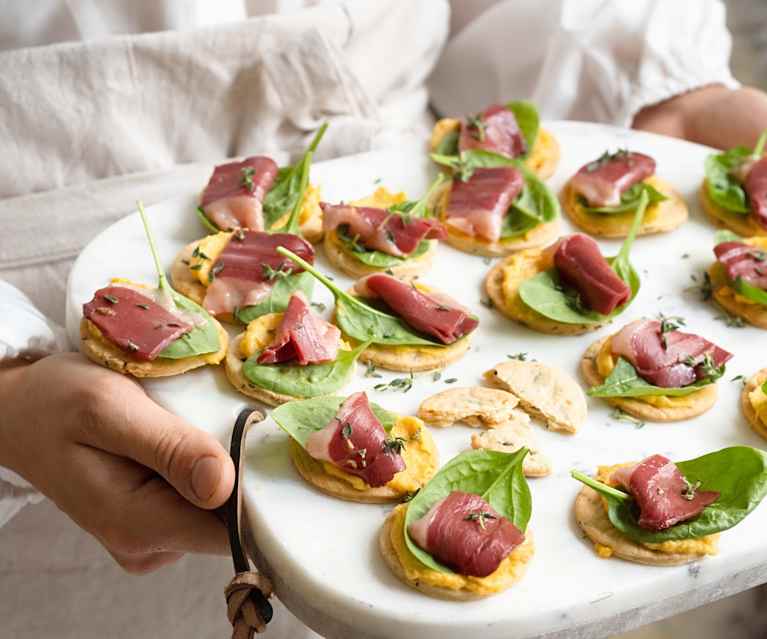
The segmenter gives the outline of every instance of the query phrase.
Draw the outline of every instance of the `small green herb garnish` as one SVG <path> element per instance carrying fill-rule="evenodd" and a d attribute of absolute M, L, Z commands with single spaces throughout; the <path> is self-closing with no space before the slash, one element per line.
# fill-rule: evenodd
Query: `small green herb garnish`
<path fill-rule="evenodd" d="M 697 292 L 701 295 L 702 301 L 707 301 L 711 299 L 713 291 L 713 288 L 710 276 L 705 270 L 700 278 L 693 273 L 690 277 L 694 284 L 694 285 L 685 290 Z"/>
<path fill-rule="evenodd" d="M 432 375 L 432 380 L 435 382 L 439 381 L 441 378 L 441 371 L 435 371 Z"/>
<path fill-rule="evenodd" d="M 745 386 L 747 382 L 747 380 L 745 376 L 741 374 L 740 374 L 735 376 L 729 381 L 734 382 L 738 381 L 742 384 L 741 385 Z"/>
<path fill-rule="evenodd" d="M 722 377 L 725 370 L 725 364 L 716 366 L 714 361 L 710 354 L 706 353 L 703 358 L 702 362 L 696 366 L 700 367 L 704 375 L 703 379 L 712 382 Z"/>
<path fill-rule="evenodd" d="M 311 302 L 310 304 L 317 312 L 321 313 L 325 311 L 327 307 L 326 308 L 326 304 L 319 302 Z"/>
<path fill-rule="evenodd" d="M 486 123 L 483 121 L 481 112 L 478 114 L 467 117 L 467 123 L 470 130 L 470 133 L 473 138 L 481 142 L 485 141 L 486 133 Z"/>
<path fill-rule="evenodd" d="M 192 253 L 192 257 L 198 258 L 204 260 L 206 260 L 211 259 L 201 250 L 200 250 L 199 246 L 195 246 L 195 247 Z"/>
<path fill-rule="evenodd" d="M 383 444 L 383 452 L 387 454 L 394 455 L 400 455 L 406 447 L 406 440 L 400 436 L 396 436 L 396 437 L 385 440 Z"/>
<path fill-rule="evenodd" d="M 203 264 L 198 263 L 191 266 L 190 265 L 190 270 L 195 271 L 201 270 L 203 268 Z"/>
<path fill-rule="evenodd" d="M 370 378 L 379 378 L 382 376 L 376 372 L 376 366 L 369 360 L 366 364 L 366 370 L 363 377 Z"/>
<path fill-rule="evenodd" d="M 118 303 L 119 301 L 117 297 L 107 294 L 106 294 L 102 296 L 108 303 L 113 304 L 113 305 Z"/>
<path fill-rule="evenodd" d="M 701 486 L 702 482 L 698 480 L 693 483 L 691 483 L 686 477 L 682 477 L 685 484 L 685 487 L 682 492 L 681 495 L 685 500 L 692 501 L 694 498 L 697 491 Z"/>
<path fill-rule="evenodd" d="M 251 167 L 243 167 L 241 170 L 241 185 L 246 188 L 247 191 L 252 194 L 255 190 L 255 186 L 253 181 L 253 177 L 255 173 L 255 168 Z"/>
<path fill-rule="evenodd" d="M 507 359 L 522 361 L 522 362 L 527 361 L 528 357 L 528 353 L 526 352 L 518 352 L 520 353 L 511 354 L 507 354 Z"/>
<path fill-rule="evenodd" d="M 218 262 L 210 269 L 208 277 L 209 283 L 213 282 L 220 272 L 222 272 L 225 267 L 224 262 Z"/>
<path fill-rule="evenodd" d="M 143 303 L 139 303 L 135 306 L 143 310 L 149 310 L 149 305 Z"/>
<path fill-rule="evenodd" d="M 728 314 L 720 314 L 715 317 L 715 320 L 719 321 L 723 321 L 727 327 L 736 328 L 743 328 L 745 325 L 745 321 L 740 317 L 735 316 Z"/>
<path fill-rule="evenodd" d="M 345 423 L 342 428 L 341 433 L 342 438 L 346 439 L 350 439 L 352 437 L 353 429 L 351 424 L 349 423 Z"/>
<path fill-rule="evenodd" d="M 645 422 L 630 415 L 624 411 L 619 408 L 615 408 L 610 412 L 610 417 L 615 420 L 620 421 L 631 423 L 638 429 L 643 427 L 646 425 Z"/>
<path fill-rule="evenodd" d="M 606 151 L 597 159 L 587 164 L 585 170 L 590 173 L 597 170 L 614 159 L 622 159 L 630 157 L 628 149 L 620 149 L 613 153 Z"/>
<path fill-rule="evenodd" d="M 444 380 L 444 383 L 447 384 L 452 384 L 458 381 L 458 378 L 452 377 L 453 378 L 448 378 Z"/>
<path fill-rule="evenodd" d="M 395 378 L 388 382 L 375 385 L 373 390 L 380 392 L 385 392 L 389 391 L 394 392 L 401 392 L 405 393 L 412 389 L 414 379 L 412 371 L 408 377 L 403 377 Z"/>
<path fill-rule="evenodd" d="M 486 529 L 486 520 L 494 520 L 498 518 L 491 513 L 486 511 L 478 511 L 476 512 L 470 513 L 464 517 L 464 521 L 474 521 L 478 523 L 480 527 L 484 530 Z"/>
<path fill-rule="evenodd" d="M 291 274 L 291 268 L 284 266 L 279 269 L 275 269 L 268 264 L 261 264 L 263 275 L 267 281 L 273 281 L 279 278 L 285 278 Z"/>
<path fill-rule="evenodd" d="M 680 316 L 666 316 L 659 312 L 658 318 L 660 321 L 660 328 L 661 340 L 664 350 L 668 348 L 667 339 L 667 333 L 676 331 L 681 327 L 686 325 L 686 321 Z"/>

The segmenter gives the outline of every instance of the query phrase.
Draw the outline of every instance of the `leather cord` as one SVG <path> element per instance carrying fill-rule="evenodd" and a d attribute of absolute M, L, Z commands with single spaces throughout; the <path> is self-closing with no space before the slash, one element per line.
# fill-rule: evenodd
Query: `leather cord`
<path fill-rule="evenodd" d="M 264 416 L 255 409 L 245 408 L 240 412 L 233 430 L 230 447 L 230 452 L 235 468 L 235 482 L 233 490 L 224 508 L 224 516 L 227 527 L 235 575 L 225 590 L 227 605 L 227 615 L 233 628 L 232 639 L 252 639 L 255 633 L 262 633 L 273 616 L 273 609 L 268 600 L 272 593 L 272 584 L 268 578 L 251 569 L 250 563 L 242 545 L 241 518 L 242 514 L 241 471 L 245 439 L 249 429 L 253 424 L 263 420 Z"/>

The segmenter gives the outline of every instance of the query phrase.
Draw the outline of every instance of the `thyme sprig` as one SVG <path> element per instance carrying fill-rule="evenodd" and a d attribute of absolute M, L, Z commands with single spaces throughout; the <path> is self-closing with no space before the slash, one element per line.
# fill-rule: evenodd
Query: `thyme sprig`
<path fill-rule="evenodd" d="M 692 483 L 684 476 L 683 479 L 685 486 L 681 494 L 681 495 L 685 500 L 692 501 L 695 497 L 696 493 L 701 486 L 701 482 L 699 481 Z"/>
<path fill-rule="evenodd" d="M 399 455 L 405 450 L 406 446 L 406 440 L 402 437 L 397 436 L 389 439 L 386 439 L 383 443 L 383 452 L 386 454 L 395 455 Z"/>
<path fill-rule="evenodd" d="M 467 514 L 464 518 L 465 521 L 474 521 L 478 523 L 480 527 L 484 530 L 486 529 L 486 520 L 494 520 L 498 517 L 489 512 L 485 511 L 478 511 L 471 513 Z"/>
<path fill-rule="evenodd" d="M 467 117 L 467 124 L 470 130 L 470 133 L 473 138 L 481 142 L 485 141 L 486 135 L 486 124 L 482 118 L 482 114 L 480 112 L 479 114 L 473 115 Z"/>
<path fill-rule="evenodd" d="M 658 318 L 660 321 L 660 328 L 661 340 L 664 350 L 668 348 L 667 337 L 667 333 L 673 332 L 686 325 L 686 321 L 680 316 L 666 316 L 662 313 L 659 313 Z"/>
<path fill-rule="evenodd" d="M 382 383 L 374 385 L 374 390 L 378 392 L 401 392 L 405 393 L 412 389 L 414 381 L 413 373 L 411 372 L 408 377 L 401 377 L 395 378 L 386 383 Z"/>
<path fill-rule="evenodd" d="M 253 178 L 255 174 L 255 167 L 243 167 L 241 170 L 241 184 L 248 192 L 252 194 L 255 190 L 255 186 Z"/>
<path fill-rule="evenodd" d="M 291 267 L 283 265 L 278 269 L 273 268 L 271 265 L 265 263 L 261 265 L 263 274 L 267 281 L 273 281 L 279 278 L 285 278 L 291 274 Z"/>

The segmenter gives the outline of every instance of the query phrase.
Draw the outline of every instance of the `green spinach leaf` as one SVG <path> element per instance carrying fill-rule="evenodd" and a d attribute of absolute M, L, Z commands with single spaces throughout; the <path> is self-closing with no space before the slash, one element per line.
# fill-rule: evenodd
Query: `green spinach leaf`
<path fill-rule="evenodd" d="M 196 209 L 197 216 L 201 223 L 209 232 L 213 233 L 217 233 L 221 230 L 209 219 L 202 207 L 198 206 Z"/>
<path fill-rule="evenodd" d="M 595 324 L 602 323 L 620 314 L 632 303 L 640 288 L 640 277 L 630 262 L 629 255 L 648 204 L 648 195 L 644 191 L 640 197 L 629 233 L 623 243 L 618 255 L 607 259 L 616 274 L 630 287 L 632 294 L 628 301 L 608 315 L 603 315 L 583 307 L 577 291 L 563 284 L 556 268 L 542 272 L 522 283 L 519 289 L 519 294 L 523 302 L 532 309 L 548 318 L 558 322 L 570 324 Z"/>
<path fill-rule="evenodd" d="M 336 415 L 346 398 L 335 396 L 327 396 L 303 400 L 291 401 L 276 408 L 272 411 L 271 416 L 279 427 L 304 447 L 311 434 L 326 427 Z M 386 431 L 390 431 L 396 422 L 397 415 L 371 402 L 371 409 Z"/>
<path fill-rule="evenodd" d="M 194 328 L 189 332 L 182 335 L 167 346 L 159 353 L 158 357 L 168 359 L 181 359 L 198 355 L 217 352 L 220 347 L 220 340 L 218 328 L 212 317 L 200 305 L 172 290 L 172 297 L 177 307 L 185 311 L 202 316 L 207 320 L 204 326 Z"/>
<path fill-rule="evenodd" d="M 721 229 L 716 231 L 714 238 L 714 244 L 715 246 L 721 243 L 728 242 L 742 242 L 744 238 L 733 232 L 727 229 Z"/>
<path fill-rule="evenodd" d="M 764 290 L 746 281 L 742 278 L 738 277 L 733 284 L 733 286 L 737 293 L 761 305 L 767 305 L 767 291 Z"/>
<path fill-rule="evenodd" d="M 540 224 L 552 222 L 559 217 L 560 213 L 559 201 L 546 184 L 519 161 L 516 166 L 523 174 L 525 184 L 520 194 L 512 204 L 502 222 L 501 239 L 509 239 L 523 234 Z"/>
<path fill-rule="evenodd" d="M 137 207 L 147 238 L 158 277 L 158 288 L 162 295 L 170 297 L 178 309 L 203 317 L 207 323 L 203 326 L 194 328 L 175 340 L 159 353 L 158 357 L 168 359 L 180 359 L 219 351 L 220 341 L 217 324 L 213 318 L 201 307 L 191 300 L 175 291 L 170 285 L 162 268 L 158 250 L 142 202 L 138 201 Z"/>
<path fill-rule="evenodd" d="M 580 195 L 580 202 L 588 213 L 597 214 L 620 214 L 630 212 L 635 210 L 639 207 L 641 199 L 644 195 L 648 200 L 648 206 L 657 203 L 667 200 L 669 198 L 650 184 L 641 182 L 634 185 L 622 194 L 621 199 L 621 204 L 614 207 L 589 207 L 587 201 Z"/>
<path fill-rule="evenodd" d="M 707 182 L 707 192 L 710 199 L 717 205 L 731 213 L 747 215 L 751 212 L 747 196 L 743 187 L 733 173 L 745 162 L 751 159 L 757 159 L 762 156 L 767 138 L 767 131 L 762 134 L 753 150 L 742 146 L 736 147 L 722 153 L 709 155 L 706 160 L 704 168 Z"/>
<path fill-rule="evenodd" d="M 315 135 L 310 145 L 302 157 L 296 164 L 280 168 L 274 183 L 264 198 L 263 205 L 264 222 L 267 230 L 271 232 L 279 232 L 296 233 L 298 229 L 299 215 L 302 207 L 304 194 L 308 184 L 312 157 L 328 126 L 326 122 L 320 128 Z M 290 212 L 289 220 L 282 227 L 276 228 L 275 224 L 288 212 Z"/>
<path fill-rule="evenodd" d="M 753 285 L 741 278 L 729 282 L 733 289 L 741 295 L 753 301 L 762 305 L 767 305 L 767 291 Z M 714 246 L 726 242 L 743 242 L 744 238 L 729 230 L 720 230 L 715 233 Z"/>
<path fill-rule="evenodd" d="M 633 365 L 624 358 L 619 357 L 613 370 L 603 383 L 587 390 L 587 394 L 594 397 L 628 397 L 659 396 L 682 397 L 698 391 L 716 381 L 722 375 L 705 378 L 687 386 L 667 388 L 652 385 L 640 377 Z"/>
<path fill-rule="evenodd" d="M 532 512 L 532 497 L 522 469 L 522 462 L 528 451 L 526 447 L 512 453 L 506 453 L 482 449 L 467 451 L 450 460 L 408 504 L 405 520 L 405 538 L 408 549 L 422 564 L 435 571 L 451 573 L 450 569 L 436 561 L 429 553 L 419 547 L 411 539 L 408 531 L 409 525 L 424 516 L 435 503 L 446 497 L 453 491 L 461 491 L 480 495 L 499 513 L 511 521 L 520 531 L 525 532 Z"/>
<path fill-rule="evenodd" d="M 534 146 L 538 136 L 539 128 L 539 114 L 537 109 L 533 103 L 528 101 L 511 101 L 505 105 L 507 109 L 513 112 L 518 125 L 527 145 L 527 153 L 520 157 L 526 158 L 530 153 Z"/>
<path fill-rule="evenodd" d="M 444 135 L 435 149 L 435 154 L 446 156 L 458 154 L 460 131 L 460 127 L 459 129 L 451 131 Z"/>
<path fill-rule="evenodd" d="M 246 306 L 236 309 L 234 315 L 242 324 L 247 324 L 251 321 L 266 314 L 285 311 L 293 294 L 300 291 L 309 299 L 311 299 L 314 286 L 314 278 L 308 273 L 303 272 L 278 276 L 267 298 L 255 305 Z"/>
<path fill-rule="evenodd" d="M 482 149 L 468 149 L 455 156 L 448 156 L 432 153 L 430 157 L 438 164 L 448 167 L 463 181 L 469 180 L 477 168 L 493 168 L 507 166 L 516 166 L 520 164 L 519 161 L 494 152 Z"/>
<path fill-rule="evenodd" d="M 745 518 L 761 501 L 767 493 L 767 453 L 751 447 L 736 446 L 719 450 L 688 461 L 678 462 L 677 467 L 691 484 L 696 485 L 700 482 L 699 490 L 720 492 L 720 496 L 714 503 L 706 507 L 698 517 L 657 532 L 639 527 L 636 505 L 631 496 L 574 471 L 573 476 L 601 493 L 608 500 L 608 512 L 611 523 L 620 531 L 636 542 L 651 543 L 699 538 L 732 528 Z"/>
<path fill-rule="evenodd" d="M 374 308 L 352 295 L 341 289 L 312 266 L 296 255 L 283 247 L 279 247 L 276 251 L 292 260 L 310 273 L 331 291 L 334 296 L 336 304 L 336 321 L 340 329 L 347 335 L 356 340 L 377 344 L 392 345 L 429 346 L 444 347 L 444 344 L 424 338 L 408 327 L 406 323 L 399 318 Z"/>
<path fill-rule="evenodd" d="M 343 387 L 351 378 L 358 356 L 369 346 L 369 342 L 365 342 L 353 350 L 339 350 L 336 360 L 332 362 L 302 366 L 287 364 L 278 364 L 262 365 L 257 362 L 258 354 L 251 356 L 243 365 L 243 374 L 249 382 L 260 388 L 293 397 L 310 398 L 334 393 Z"/>

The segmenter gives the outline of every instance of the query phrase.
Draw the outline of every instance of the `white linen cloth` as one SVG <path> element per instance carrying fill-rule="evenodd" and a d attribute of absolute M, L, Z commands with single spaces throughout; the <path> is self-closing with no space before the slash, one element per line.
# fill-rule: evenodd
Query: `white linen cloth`
<path fill-rule="evenodd" d="M 441 115 L 473 113 L 492 103 L 525 98 L 537 103 L 544 118 L 596 121 L 629 127 L 640 108 L 708 84 L 718 83 L 732 88 L 738 86 L 729 69 L 731 38 L 725 23 L 725 6 L 718 0 L 646 0 L 627 2 L 604 0 L 476 0 L 472 2 L 453 2 L 452 36 L 429 84 L 432 104 Z"/>
<path fill-rule="evenodd" d="M 330 157 L 394 145 L 408 137 L 427 137 L 425 80 L 435 64 L 448 32 L 446 2 L 401 0 L 355 1 L 247 0 L 244 11 L 250 15 L 278 11 L 283 14 L 196 29 L 200 24 L 243 15 L 242 2 L 219 0 L 220 14 L 202 0 L 187 3 L 185 12 L 172 0 L 126 3 L 113 0 L 22 3 L 0 0 L 4 18 L 0 31 L 0 205 L 0 277 L 29 294 L 27 300 L 7 285 L 0 287 L 0 338 L 4 357 L 62 347 L 58 322 L 63 324 L 65 279 L 73 257 L 95 234 L 131 210 L 137 197 L 147 204 L 203 187 L 216 160 L 244 154 L 270 153 L 280 160 L 300 151 L 321 121 L 332 122 L 317 157 Z M 671 3 L 649 0 L 630 3 L 558 0 L 454 1 L 453 37 L 431 81 L 435 107 L 445 115 L 476 111 L 492 101 L 531 96 L 546 116 L 582 118 L 627 125 L 639 107 L 712 82 L 735 85 L 727 68 L 729 45 L 721 4 L 713 0 Z M 191 557 L 137 582 L 124 576 L 99 546 L 47 501 L 24 510 L 0 530 L 0 611 L 4 636 L 25 639 L 51 633 L 61 638 L 165 636 L 221 637 L 227 633 L 220 590 L 231 575 L 229 563 L 219 558 Z M 19 477 L 0 478 L 0 522 L 37 496 Z M 279 605 L 266 637 L 297 639 L 314 636 Z M 168 27 L 182 31 L 107 37 Z M 63 40 L 85 40 L 32 48 L 15 47 Z"/>

